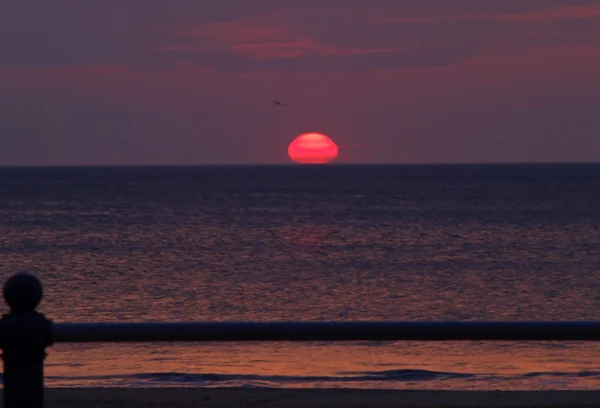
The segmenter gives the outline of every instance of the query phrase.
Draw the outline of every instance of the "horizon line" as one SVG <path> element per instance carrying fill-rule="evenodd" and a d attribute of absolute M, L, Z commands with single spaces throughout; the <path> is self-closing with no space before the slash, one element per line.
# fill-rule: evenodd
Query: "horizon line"
<path fill-rule="evenodd" d="M 0 168 L 166 168 L 215 167 L 338 167 L 361 166 L 420 166 L 487 166 L 536 165 L 599 165 L 600 161 L 533 161 L 529 162 L 511 161 L 503 162 L 430 162 L 408 163 L 389 162 L 373 163 L 336 163 L 314 164 L 286 163 L 269 163 L 219 164 L 0 164 Z"/>

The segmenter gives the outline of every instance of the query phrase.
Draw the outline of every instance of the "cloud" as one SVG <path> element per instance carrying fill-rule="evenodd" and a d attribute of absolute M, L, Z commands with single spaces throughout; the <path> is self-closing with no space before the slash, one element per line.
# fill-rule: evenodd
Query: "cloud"
<path fill-rule="evenodd" d="M 398 1 L 379 13 L 371 12 L 360 13 L 356 2 L 349 2 L 342 13 L 326 6 L 311 8 L 295 7 L 272 15 L 188 27 L 174 37 L 172 45 L 162 50 L 171 58 L 179 52 L 179 58 L 188 60 L 193 64 L 212 64 L 219 72 L 228 73 L 253 72 L 264 70 L 282 70 L 290 73 L 323 71 L 360 72 L 394 69 L 445 66 L 497 51 L 506 52 L 529 52 L 543 46 L 600 46 L 600 6 L 582 3 L 569 7 L 548 8 L 553 5 L 561 5 L 558 1 L 533 2 L 526 6 L 510 1 L 495 14 L 485 7 L 469 2 L 461 2 L 465 11 L 461 12 L 461 4 L 446 13 L 438 11 L 448 7 L 426 8 L 434 2 L 422 2 L 419 7 L 408 8 L 406 2 Z M 403 14 L 400 18 L 393 14 Z"/>
<path fill-rule="evenodd" d="M 446 0 L 348 0 L 308 1 L 302 2 L 267 0 L 244 1 L 228 0 L 207 4 L 189 0 L 178 0 L 169 4 L 156 0 L 108 0 L 90 3 L 73 0 L 57 0 L 51 3 L 41 3 L 34 8 L 14 1 L 4 7 L 0 19 L 0 67 L 128 66 L 137 70 L 169 70 L 179 67 L 211 67 L 223 74 L 280 70 L 291 73 L 324 71 L 363 72 L 391 69 L 445 66 L 494 52 L 529 52 L 539 47 L 600 45 L 600 7 L 596 1 L 580 0 L 463 0 L 450 2 Z"/>
<path fill-rule="evenodd" d="M 525 23 L 539 21 L 552 21 L 566 18 L 583 19 L 600 16 L 600 5 L 583 5 L 581 6 L 562 7 L 551 9 L 547 9 L 531 11 L 509 13 L 505 12 L 484 14 L 480 13 L 449 13 L 445 14 L 437 13 L 425 13 L 411 16 L 389 17 L 379 18 L 372 20 L 377 23 L 386 23 L 390 24 L 407 23 L 439 22 L 448 21 L 475 21 Z"/>

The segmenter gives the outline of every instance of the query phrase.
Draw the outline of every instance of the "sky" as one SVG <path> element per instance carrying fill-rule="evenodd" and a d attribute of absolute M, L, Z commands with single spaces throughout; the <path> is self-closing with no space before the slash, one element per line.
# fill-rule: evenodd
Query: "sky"
<path fill-rule="evenodd" d="M 152 165 L 271 164 L 288 163 L 287 146 L 300 133 L 320 131 L 339 144 L 339 163 L 600 162 L 600 2 L 596 0 L 230 0 L 203 2 L 196 0 L 54 0 L 50 2 L 6 2 L 0 15 L 0 165 Z"/>

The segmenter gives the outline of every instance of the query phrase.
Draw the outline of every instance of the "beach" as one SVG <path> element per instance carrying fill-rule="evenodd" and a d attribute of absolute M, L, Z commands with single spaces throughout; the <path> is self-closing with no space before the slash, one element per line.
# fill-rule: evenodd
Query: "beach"
<path fill-rule="evenodd" d="M 596 391 L 415 391 L 328 389 L 274 389 L 256 388 L 252 389 L 230 388 L 136 388 L 81 388 L 77 389 L 53 388 L 45 390 L 46 408 L 69 408 L 116 407 L 125 408 L 160 407 L 179 408 L 198 407 L 211 408 L 256 407 L 267 408 L 274 407 L 281 408 L 304 407 L 310 408 L 365 407 L 569 407 L 600 407 L 600 392 Z"/>

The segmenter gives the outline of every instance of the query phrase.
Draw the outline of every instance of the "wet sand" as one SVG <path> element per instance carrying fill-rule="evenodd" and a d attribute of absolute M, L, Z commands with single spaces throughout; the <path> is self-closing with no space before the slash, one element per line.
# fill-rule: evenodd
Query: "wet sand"
<path fill-rule="evenodd" d="M 309 408 L 376 407 L 600 407 L 600 391 L 411 391 L 332 389 L 252 389 L 230 388 L 211 389 L 139 388 L 93 388 L 65 389 L 54 388 L 45 390 L 46 408 L 72 408 L 101 407 L 106 408 L 117 407 L 126 408 L 159 407 L 182 408 L 193 407 L 218 408 L 249 407 L 280 408 L 303 407 Z"/>

